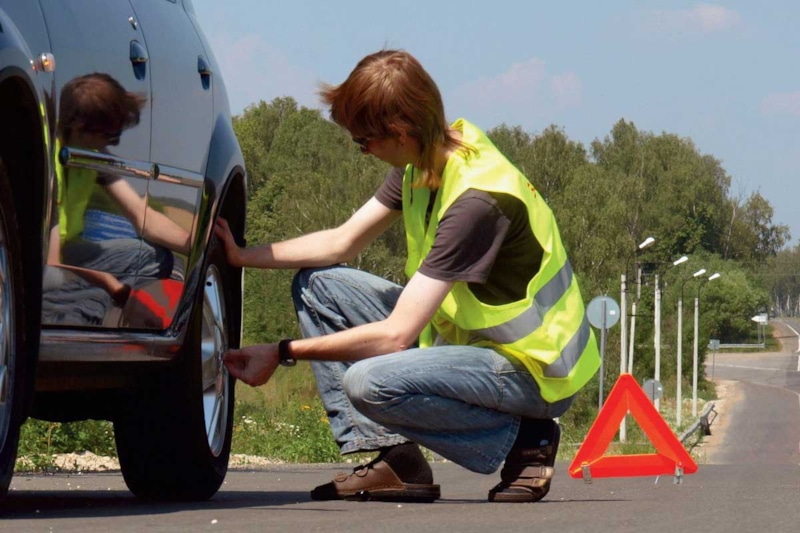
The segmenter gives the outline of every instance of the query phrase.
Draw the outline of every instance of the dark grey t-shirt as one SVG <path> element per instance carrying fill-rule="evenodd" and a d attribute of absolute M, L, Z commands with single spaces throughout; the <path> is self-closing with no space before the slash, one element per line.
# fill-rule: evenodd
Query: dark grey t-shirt
<path fill-rule="evenodd" d="M 540 268 L 543 251 L 531 230 L 525 205 L 514 196 L 468 189 L 448 209 L 440 221 L 430 253 L 425 257 L 419 271 L 429 277 L 444 281 L 466 281 L 477 298 L 488 304 L 499 305 L 525 298 L 528 283 Z M 402 187 L 403 169 L 394 168 L 388 174 L 375 196 L 382 204 L 391 209 L 402 210 Z"/>

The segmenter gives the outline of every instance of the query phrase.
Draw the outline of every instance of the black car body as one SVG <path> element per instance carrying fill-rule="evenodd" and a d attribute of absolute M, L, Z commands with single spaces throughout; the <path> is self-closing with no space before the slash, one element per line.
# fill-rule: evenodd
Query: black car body
<path fill-rule="evenodd" d="M 227 217 L 238 239 L 243 236 L 246 205 L 246 175 L 218 65 L 198 25 L 189 0 L 0 0 L 0 496 L 5 495 L 13 473 L 20 426 L 28 416 L 55 421 L 102 419 L 113 421 L 121 468 L 129 488 L 140 497 L 160 499 L 206 499 L 214 494 L 225 477 L 230 448 L 234 385 L 221 361 L 225 349 L 238 346 L 241 326 L 242 272 L 226 264 L 223 248 L 212 233 L 215 218 Z"/>

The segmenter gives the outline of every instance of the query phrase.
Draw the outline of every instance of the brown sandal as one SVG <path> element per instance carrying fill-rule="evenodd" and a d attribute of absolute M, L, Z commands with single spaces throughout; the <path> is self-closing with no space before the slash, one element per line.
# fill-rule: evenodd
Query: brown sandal
<path fill-rule="evenodd" d="M 553 467 L 540 465 L 513 465 L 509 467 L 504 467 L 501 473 L 502 481 L 490 490 L 488 498 L 489 502 L 506 502 L 513 503 L 536 502 L 542 499 L 549 491 L 550 483 L 554 473 Z"/>
<path fill-rule="evenodd" d="M 554 466 L 560 438 L 560 428 L 557 423 L 553 423 L 547 444 L 542 446 L 529 448 L 512 448 L 507 457 L 501 472 L 501 481 L 489 491 L 488 498 L 489 502 L 502 502 L 515 503 L 536 502 L 544 498 L 550 490 L 551 480 L 554 474 Z"/>
<path fill-rule="evenodd" d="M 404 483 L 385 461 L 377 459 L 367 464 L 359 466 L 350 474 L 341 473 L 336 476 L 333 481 L 319 486 L 311 491 L 311 499 L 316 500 L 332 500 L 383 501 L 429 503 L 440 498 L 440 486 L 435 484 L 414 484 Z"/>

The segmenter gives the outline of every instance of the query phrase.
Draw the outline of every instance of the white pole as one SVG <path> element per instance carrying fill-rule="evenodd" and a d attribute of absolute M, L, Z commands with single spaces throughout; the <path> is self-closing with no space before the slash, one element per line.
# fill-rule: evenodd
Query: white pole
<path fill-rule="evenodd" d="M 629 344 L 628 353 L 627 372 L 631 374 L 633 373 L 633 357 L 634 353 L 635 331 L 635 321 L 637 309 L 637 301 L 634 300 L 632 304 L 632 313 L 631 320 Z"/>
<path fill-rule="evenodd" d="M 680 419 L 682 412 L 682 395 L 681 391 L 682 383 L 682 300 L 684 284 L 694 278 L 696 278 L 706 273 L 706 269 L 702 268 L 693 274 L 691 278 L 687 278 L 681 285 L 681 290 L 678 305 L 679 305 L 678 326 L 678 370 L 677 397 L 681 407 L 677 410 L 678 415 L 677 423 L 680 427 Z M 695 301 L 694 338 L 693 373 L 693 416 L 696 416 L 696 401 L 698 354 L 697 338 L 698 328 L 699 293 L 699 287 Z"/>
<path fill-rule="evenodd" d="M 621 315 L 620 319 L 621 321 L 621 331 L 620 352 L 621 356 L 620 365 L 620 374 L 625 373 L 626 369 L 626 361 L 627 357 L 626 353 L 627 337 L 627 301 L 626 294 L 627 290 L 626 283 L 626 276 L 624 273 L 621 277 L 621 295 L 620 299 Z"/>
<path fill-rule="evenodd" d="M 682 408 L 682 294 L 678 301 L 677 344 L 677 361 L 676 402 L 676 425 L 679 429 L 681 426 Z"/>
<path fill-rule="evenodd" d="M 641 297 L 641 268 L 637 268 L 637 286 L 636 297 L 632 305 L 631 330 L 629 343 L 628 360 L 627 369 L 628 373 L 633 374 L 634 345 L 635 343 L 635 327 L 637 311 L 637 305 Z"/>
<path fill-rule="evenodd" d="M 697 417 L 697 390 L 698 368 L 698 342 L 699 312 L 699 297 L 696 297 L 694 304 L 694 332 L 693 355 L 693 370 L 692 385 L 693 389 L 692 394 L 692 416 Z"/>
<path fill-rule="evenodd" d="M 620 352 L 621 356 L 620 367 L 620 374 L 625 373 L 626 366 L 626 350 L 627 338 L 626 340 L 627 330 L 626 326 L 627 318 L 627 306 L 626 295 L 627 291 L 626 280 L 626 274 L 622 274 L 621 279 L 621 335 Z M 620 433 L 620 442 L 625 443 L 626 441 L 626 417 L 623 417 L 620 426 L 619 435 Z"/>
<path fill-rule="evenodd" d="M 657 272 L 655 275 L 655 302 L 654 306 L 655 326 L 654 342 L 655 354 L 655 371 L 654 379 L 656 383 L 660 383 L 660 377 L 661 355 L 660 350 L 661 346 L 660 317 L 660 300 L 661 294 L 659 284 L 659 277 Z M 654 401 L 654 406 L 656 411 L 660 411 L 660 399 L 656 398 Z"/>
<path fill-rule="evenodd" d="M 603 315 L 601 332 L 600 353 L 599 385 L 599 396 L 598 411 L 602 409 L 604 392 L 604 367 L 607 321 L 607 312 L 606 301 L 604 298 L 602 301 L 602 317 Z"/>
<path fill-rule="evenodd" d="M 622 313 L 621 334 L 621 345 L 620 350 L 621 356 L 620 373 L 632 373 L 632 345 L 635 326 L 635 307 L 636 303 L 634 299 L 632 307 L 633 310 L 631 324 L 631 341 L 630 362 L 626 367 L 626 350 L 625 352 L 627 331 L 626 324 L 627 315 L 626 298 L 627 288 L 626 279 L 628 267 L 628 260 L 633 256 L 628 256 L 626 262 L 625 271 L 621 278 L 622 282 L 621 309 Z M 643 242 L 639 244 L 633 255 L 637 254 L 642 250 L 655 242 L 654 237 L 647 237 Z M 626 443 L 626 417 L 623 417 L 620 426 L 620 442 Z M 637 300 L 640 296 L 640 288 L 637 286 Z M 640 269 L 637 283 L 640 287 Z"/>

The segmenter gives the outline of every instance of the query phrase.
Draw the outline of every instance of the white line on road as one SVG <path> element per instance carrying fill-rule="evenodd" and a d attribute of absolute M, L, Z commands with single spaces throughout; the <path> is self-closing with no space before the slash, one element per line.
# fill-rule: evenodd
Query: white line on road
<path fill-rule="evenodd" d="M 797 336 L 798 342 L 798 348 L 795 352 L 796 354 L 800 353 L 800 333 L 793 328 L 792 326 L 787 323 L 783 321 L 778 321 L 783 324 L 787 327 Z M 797 370 L 799 373 L 800 371 L 800 355 L 798 355 Z"/>
<path fill-rule="evenodd" d="M 796 353 L 800 352 L 800 333 L 797 332 L 792 326 L 785 322 L 781 321 L 780 322 L 786 326 L 797 336 L 798 340 L 798 349 L 794 352 Z M 800 370 L 800 358 L 798 358 L 798 367 Z"/>
<path fill-rule="evenodd" d="M 777 368 L 761 367 L 756 367 L 743 365 L 723 364 L 718 363 L 716 366 L 732 368 L 736 368 L 754 370 L 770 371 L 787 372 L 796 372 L 796 371 Z M 800 372 L 800 367 L 797 371 Z"/>

